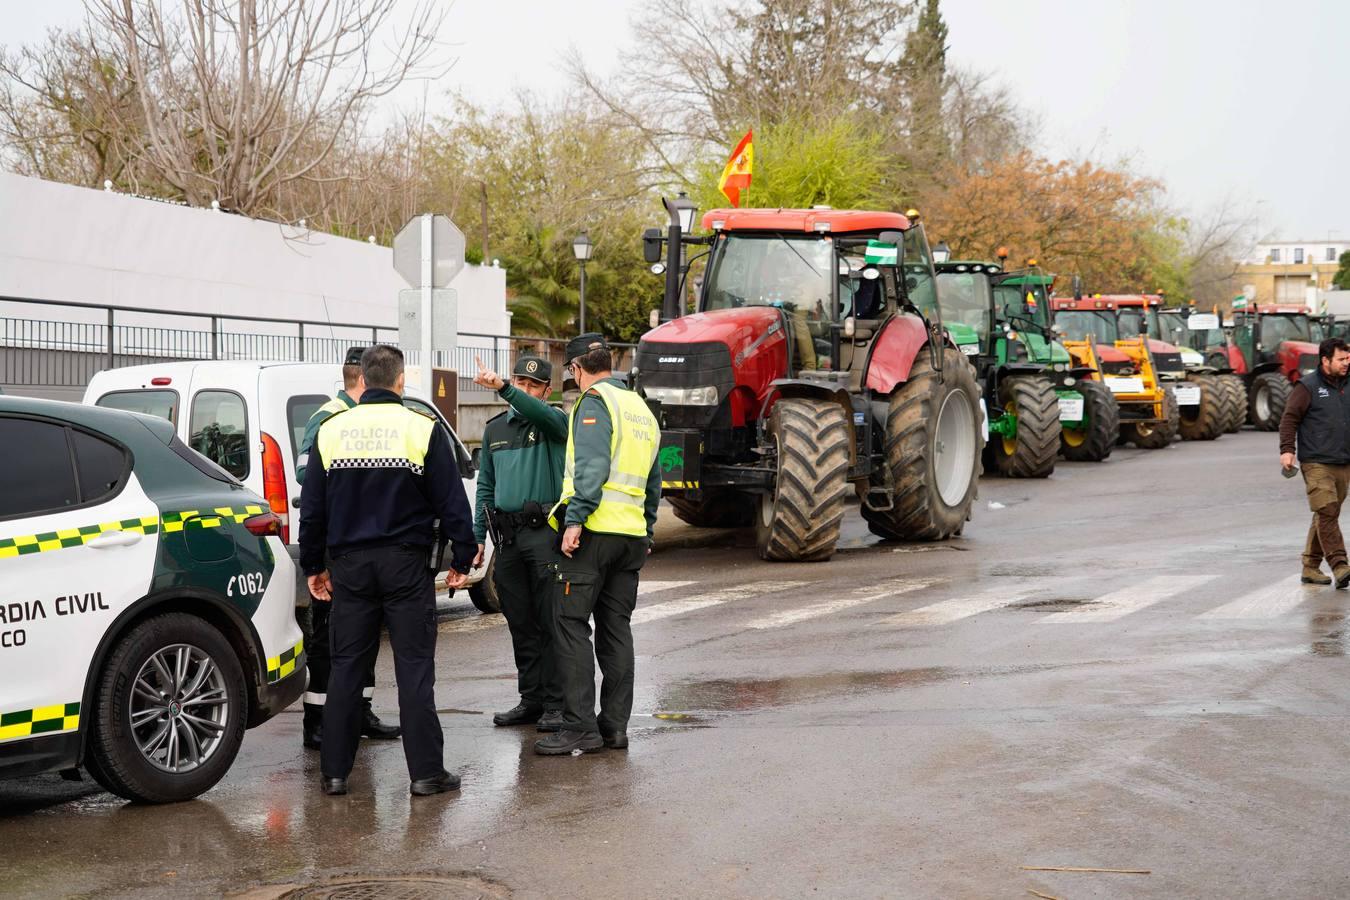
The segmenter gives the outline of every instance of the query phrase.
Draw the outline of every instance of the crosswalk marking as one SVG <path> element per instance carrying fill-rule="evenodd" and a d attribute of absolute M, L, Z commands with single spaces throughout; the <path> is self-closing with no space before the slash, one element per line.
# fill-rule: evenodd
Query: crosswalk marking
<path fill-rule="evenodd" d="M 1247 593 L 1198 617 L 1203 620 L 1272 619 L 1291 612 L 1308 598 L 1298 576 L 1292 576 Z"/>
<path fill-rule="evenodd" d="M 685 587 L 698 583 L 694 581 L 650 581 L 640 580 L 638 590 L 638 596 L 639 598 L 656 593 Z"/>
<path fill-rule="evenodd" d="M 1038 620 L 1039 623 L 1049 624 L 1101 622 L 1114 621 L 1153 605 L 1218 577 L 1212 574 L 1202 575 L 1163 575 L 1150 578 L 1138 583 L 1112 591 L 1099 597 L 1090 605 L 1073 610 L 1051 614 Z"/>
<path fill-rule="evenodd" d="M 923 589 L 939 583 L 936 579 L 899 579 L 886 583 L 874 584 L 855 589 L 847 596 L 790 610 L 781 610 L 749 623 L 746 628 L 759 630 L 783 627 L 905 593 Z"/>
<path fill-rule="evenodd" d="M 672 600 L 651 606 L 638 608 L 634 613 L 631 620 L 634 625 L 655 621 L 737 600 L 747 599 L 754 596 L 807 586 L 810 582 L 792 581 L 766 581 L 747 584 L 678 600 Z"/>
<path fill-rule="evenodd" d="M 1033 591 L 1028 588 L 1009 589 L 1005 586 L 965 596 L 949 599 L 911 610 L 884 619 L 876 624 L 891 626 L 927 626 L 947 624 L 1015 603 L 1029 596 Z"/>

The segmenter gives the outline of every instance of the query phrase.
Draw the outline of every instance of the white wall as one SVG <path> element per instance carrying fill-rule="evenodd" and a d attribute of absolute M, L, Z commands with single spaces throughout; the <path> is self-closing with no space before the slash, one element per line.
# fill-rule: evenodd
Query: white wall
<path fill-rule="evenodd" d="M 168 310 L 185 310 L 206 315 L 241 315 L 397 327 L 397 292 L 407 286 L 393 270 L 390 248 L 205 209 L 196 209 L 0 172 L 0 295 Z M 509 333 L 503 269 L 468 266 L 452 284 L 460 296 L 460 330 L 497 334 Z M 104 322 L 102 313 L 0 303 L 0 317 Z M 119 322 L 170 327 L 202 327 L 181 320 L 119 315 Z M 274 328 L 230 323 L 229 330 L 272 332 Z M 308 327 L 308 336 L 324 337 L 324 329 Z"/>
<path fill-rule="evenodd" d="M 1335 263 L 1341 253 L 1350 249 L 1350 238 L 1341 240 L 1299 241 L 1271 241 L 1258 243 L 1251 258 L 1244 262 L 1255 264 L 1263 264 L 1267 262 L 1272 249 L 1278 249 L 1280 258 L 1277 264 L 1294 264 L 1294 252 L 1298 247 L 1304 250 L 1304 258 L 1302 264 L 1317 263 Z M 1328 260 L 1325 253 L 1330 248 L 1333 252 L 1333 258 Z"/>

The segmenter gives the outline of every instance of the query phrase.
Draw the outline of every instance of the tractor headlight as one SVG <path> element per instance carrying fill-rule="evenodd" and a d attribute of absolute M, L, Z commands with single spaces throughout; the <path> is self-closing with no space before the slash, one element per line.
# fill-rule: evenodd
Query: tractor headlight
<path fill-rule="evenodd" d="M 664 405 L 675 406 L 714 406 L 719 402 L 718 390 L 716 386 L 706 386 L 691 388 L 661 387 L 647 386 L 643 389 L 647 397 L 658 401 Z"/>
<path fill-rule="evenodd" d="M 1076 382 L 1076 378 L 1070 375 L 1065 377 L 1063 382 L 1065 386 L 1073 386 Z"/>

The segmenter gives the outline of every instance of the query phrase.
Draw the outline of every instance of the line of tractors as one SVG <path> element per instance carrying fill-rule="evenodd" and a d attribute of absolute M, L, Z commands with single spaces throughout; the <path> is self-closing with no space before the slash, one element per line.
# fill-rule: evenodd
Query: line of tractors
<path fill-rule="evenodd" d="M 893 541 L 933 541 L 960 534 L 969 519 L 982 471 L 1018 478 L 1049 477 L 1058 460 L 1102 462 L 1122 443 L 1158 450 L 1176 440 L 1214 440 L 1249 423 L 1261 430 L 1275 430 L 1293 382 L 1317 363 L 1315 338 L 1336 326 L 1311 320 L 1302 308 L 1263 305 L 1237 312 L 1229 334 L 1216 315 L 1168 306 L 1160 295 L 1085 295 L 1076 277 L 1069 296 L 1055 294 L 1056 278 L 1032 261 L 1011 269 L 1002 250 L 991 260 L 954 261 L 931 248 L 917 214 L 828 209 L 717 209 L 702 215 L 703 235 L 679 220 L 671 203 L 671 228 L 644 234 L 644 257 L 666 281 L 661 321 L 641 338 L 630 377 L 661 423 L 663 491 L 681 520 L 708 527 L 754 527 L 759 555 L 767 560 L 814 561 L 831 558 L 851 496 L 872 532 Z M 689 271 L 704 259 L 695 311 L 687 311 Z"/>

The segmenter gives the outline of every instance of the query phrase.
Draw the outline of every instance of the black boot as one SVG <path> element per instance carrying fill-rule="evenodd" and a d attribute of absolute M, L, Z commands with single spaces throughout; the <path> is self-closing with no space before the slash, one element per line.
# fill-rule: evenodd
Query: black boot
<path fill-rule="evenodd" d="M 563 715 L 562 710 L 546 710 L 539 719 L 536 725 L 537 732 L 557 732 L 562 730 L 563 726 Z"/>
<path fill-rule="evenodd" d="M 303 733 L 303 745 L 306 749 L 321 750 L 322 736 L 323 705 L 304 704 Z"/>
<path fill-rule="evenodd" d="M 498 726 L 512 726 L 538 723 L 544 711 L 541 705 L 522 702 L 513 708 L 507 711 L 494 714 L 493 719 L 494 724 Z"/>
<path fill-rule="evenodd" d="M 569 755 L 576 749 L 586 754 L 605 750 L 604 742 L 599 732 L 584 732 L 563 730 L 535 742 L 535 753 L 542 755 Z"/>
<path fill-rule="evenodd" d="M 367 703 L 364 712 L 361 729 L 361 734 L 373 739 L 386 740 L 396 739 L 402 734 L 399 726 L 385 725 L 373 712 L 371 708 Z"/>

